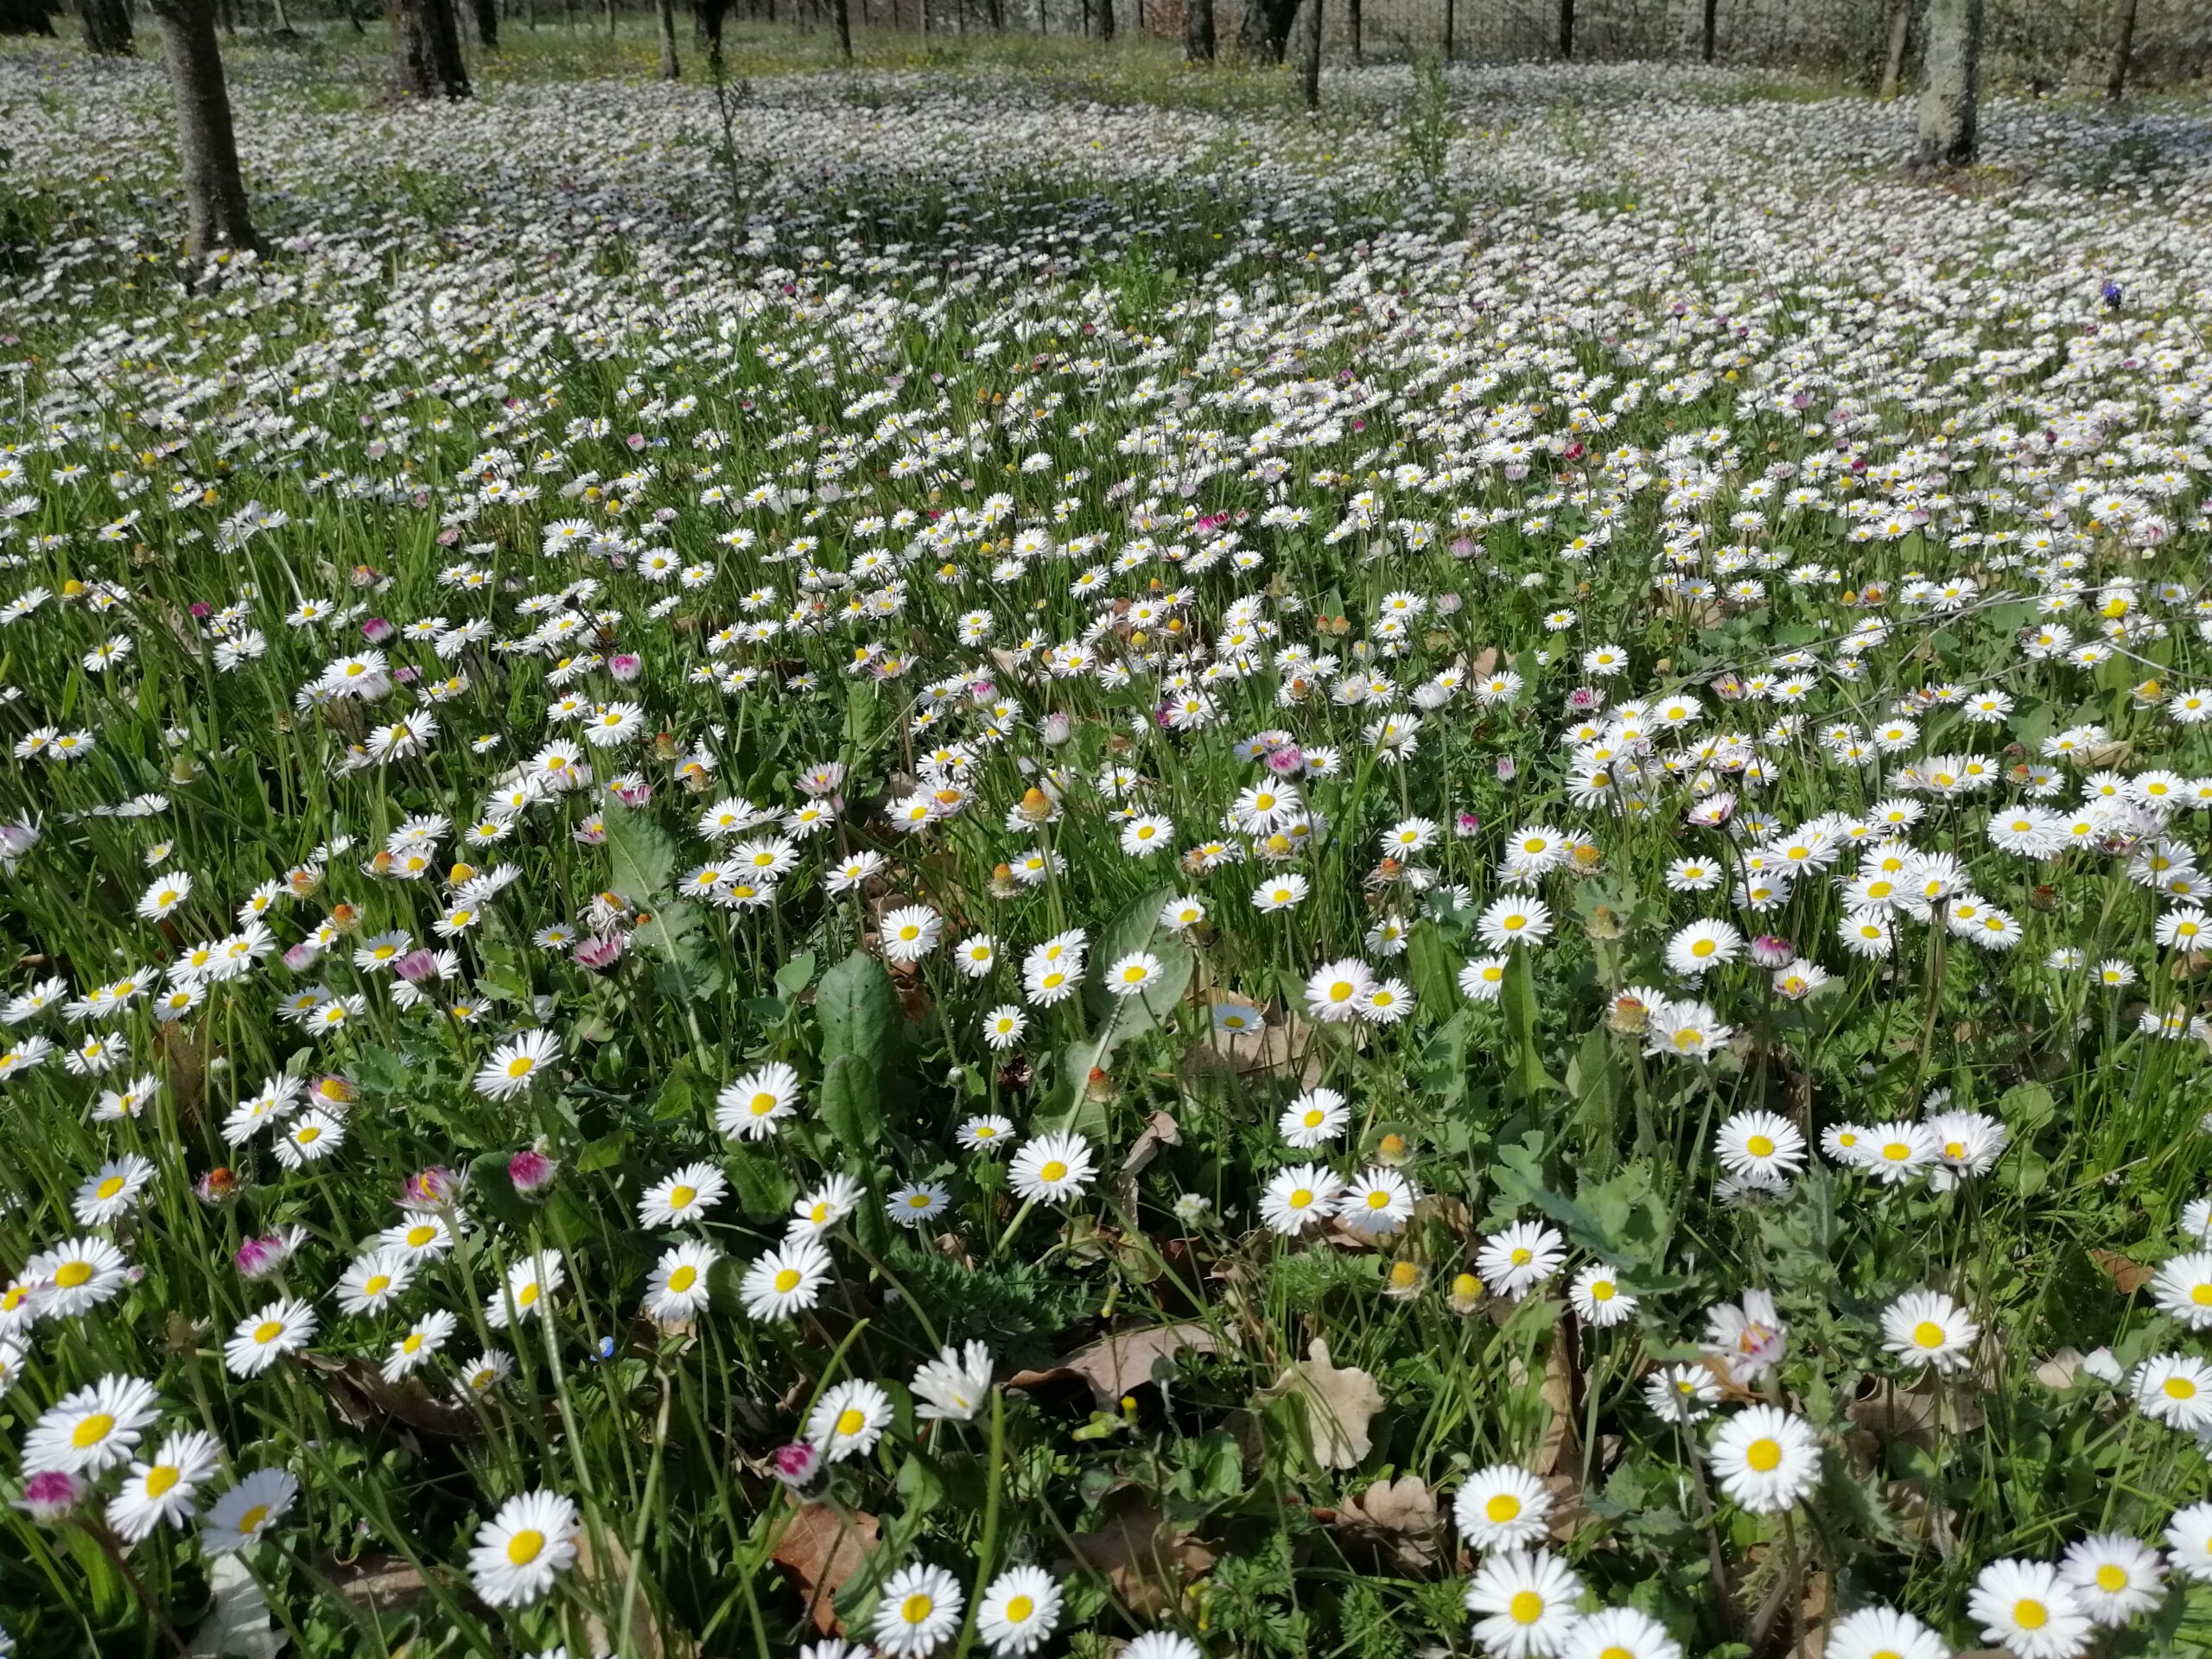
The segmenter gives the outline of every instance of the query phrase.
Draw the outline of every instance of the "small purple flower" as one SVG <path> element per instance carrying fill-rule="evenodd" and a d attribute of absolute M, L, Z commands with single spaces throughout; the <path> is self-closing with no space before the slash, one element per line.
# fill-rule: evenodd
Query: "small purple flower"
<path fill-rule="evenodd" d="M 646 447 L 647 441 L 642 434 L 633 433 L 626 437 L 624 441 L 626 446 L 632 451 L 639 451 Z"/>
<path fill-rule="evenodd" d="M 1454 835 L 1460 839 L 1471 839 L 1479 834 L 1482 824 L 1480 817 L 1475 812 L 1462 810 L 1456 814 L 1454 823 Z"/>
<path fill-rule="evenodd" d="M 46 1470 L 30 1476 L 25 1480 L 17 1505 L 41 1523 L 51 1523 L 67 1517 L 82 1501 L 89 1489 L 77 1476 L 62 1470 Z"/>
<path fill-rule="evenodd" d="M 642 657 L 633 652 L 617 652 L 609 660 L 608 666 L 610 673 L 616 681 L 626 683 L 633 683 L 641 677 L 643 671 Z"/>
<path fill-rule="evenodd" d="M 802 1488 L 810 1483 L 820 1471 L 823 1460 L 820 1450 L 810 1443 L 798 1441 L 779 1447 L 773 1454 L 772 1460 L 777 1478 L 792 1489 Z"/>
<path fill-rule="evenodd" d="M 536 1148 L 527 1148 L 515 1154 L 507 1163 L 508 1173 L 515 1190 L 524 1196 L 534 1196 L 550 1185 L 557 1170 L 557 1162 Z"/>
<path fill-rule="evenodd" d="M 234 1254 L 234 1264 L 240 1275 L 248 1280 L 262 1278 L 281 1268 L 288 1260 L 292 1251 L 291 1242 L 283 1235 L 272 1233 L 246 1239 Z"/>
<path fill-rule="evenodd" d="M 1579 686 L 1570 690 L 1566 700 L 1566 708 L 1570 714 L 1583 714 L 1594 711 L 1602 707 L 1605 693 L 1597 688 L 1586 686 Z"/>
<path fill-rule="evenodd" d="M 2101 287 L 2101 296 L 2107 306 L 2114 310 L 2120 308 L 2124 301 L 2124 292 L 2118 282 L 2107 281 Z"/>
<path fill-rule="evenodd" d="M 361 625 L 361 633 L 371 644 L 381 644 L 391 638 L 395 631 L 394 625 L 387 620 L 380 617 L 372 617 Z"/>
<path fill-rule="evenodd" d="M 1787 964 L 1796 957 L 1795 947 L 1790 941 L 1771 935 L 1762 935 L 1751 939 L 1750 949 L 1755 963 L 1762 968 L 1777 968 Z"/>
<path fill-rule="evenodd" d="M 1293 743 L 1273 749 L 1267 754 L 1265 763 L 1268 770 L 1277 776 L 1287 777 L 1296 776 L 1303 768 L 1306 761 L 1301 749 Z"/>
<path fill-rule="evenodd" d="M 1510 754 L 1500 754 L 1495 761 L 1495 774 L 1497 780 L 1505 783 L 1512 782 L 1517 777 L 1517 763 Z"/>

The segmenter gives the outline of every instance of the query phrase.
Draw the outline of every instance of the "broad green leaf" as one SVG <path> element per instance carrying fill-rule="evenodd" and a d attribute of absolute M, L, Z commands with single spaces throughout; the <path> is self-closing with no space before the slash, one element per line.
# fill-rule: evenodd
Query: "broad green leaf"
<path fill-rule="evenodd" d="M 1163 887 L 1144 895 L 1121 912 L 1103 933 L 1090 957 L 1090 974 L 1084 990 L 1086 1010 L 1102 1038 L 1102 1058 L 1125 1040 L 1164 1022 L 1189 985 L 1195 963 L 1187 944 L 1179 933 L 1158 925 L 1160 912 L 1178 890 Z M 1109 990 L 1104 979 L 1115 963 L 1134 951 L 1147 951 L 1161 963 L 1160 976 L 1140 995 L 1117 997 Z"/>
<path fill-rule="evenodd" d="M 612 888 L 633 904 L 643 904 L 664 890 L 673 874 L 677 855 L 673 842 L 664 830 L 640 810 L 610 808 L 606 817 L 606 841 L 610 858 Z"/>

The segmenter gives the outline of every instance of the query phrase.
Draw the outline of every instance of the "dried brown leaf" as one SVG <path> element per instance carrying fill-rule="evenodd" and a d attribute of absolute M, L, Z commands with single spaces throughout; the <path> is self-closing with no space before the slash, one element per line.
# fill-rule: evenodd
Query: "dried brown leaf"
<path fill-rule="evenodd" d="M 1434 1567 L 1441 1554 L 1441 1518 L 1436 1497 L 1418 1476 L 1407 1476 L 1377 1483 L 1351 1497 L 1328 1518 L 1350 1541 L 1363 1544 L 1376 1551 L 1394 1570 L 1410 1574 Z"/>
<path fill-rule="evenodd" d="M 1020 1371 L 1007 1380 L 1007 1387 L 1031 1389 L 1051 1382 L 1078 1378 L 1088 1384 L 1101 1406 L 1110 1406 L 1137 1386 L 1154 1382 L 1155 1365 L 1185 1351 L 1208 1354 L 1217 1351 L 1217 1339 L 1205 1326 L 1191 1321 L 1110 1333 L 1050 1369 Z"/>
<path fill-rule="evenodd" d="M 1337 1367 L 1332 1361 L 1325 1340 L 1316 1337 L 1309 1345 L 1309 1358 L 1293 1363 L 1263 1394 L 1262 1398 L 1295 1398 L 1304 1405 L 1309 1439 L 1317 1461 L 1328 1469 L 1355 1467 L 1371 1450 L 1370 1425 L 1387 1402 L 1373 1376 L 1361 1369 Z"/>
<path fill-rule="evenodd" d="M 1165 1518 L 1161 1512 L 1133 1492 L 1125 1491 L 1109 1501 L 1105 1520 L 1098 1530 L 1074 1535 L 1071 1539 L 1084 1566 L 1106 1578 L 1117 1599 L 1133 1616 L 1147 1622 L 1160 1619 L 1179 1606 L 1185 1586 L 1211 1569 L 1215 1558 L 1211 1551 Z"/>
<path fill-rule="evenodd" d="M 2116 1252 L 2102 1249 L 2093 1249 L 2090 1253 L 2094 1262 L 2113 1281 L 2123 1295 L 2131 1295 L 2155 1276 L 2155 1270 Z"/>
<path fill-rule="evenodd" d="M 1561 1337 L 1552 1343 L 1539 1395 L 1549 1415 L 1533 1463 L 1534 1472 L 1542 1476 L 1553 1475 L 1567 1464 L 1580 1465 L 1580 1446 L 1573 1406 L 1573 1382 L 1568 1343 Z"/>
<path fill-rule="evenodd" d="M 842 1626 L 834 1609 L 835 1594 L 858 1572 L 879 1541 L 880 1525 L 877 1516 L 861 1510 L 842 1513 L 825 1503 L 804 1504 L 785 1531 L 770 1559 L 792 1575 L 817 1635 L 842 1634 Z"/>
<path fill-rule="evenodd" d="M 1179 1124 L 1172 1115 L 1163 1110 L 1153 1113 L 1145 1128 L 1132 1145 L 1122 1166 L 1123 1174 L 1134 1175 L 1141 1172 L 1156 1158 L 1161 1147 L 1180 1145 Z"/>

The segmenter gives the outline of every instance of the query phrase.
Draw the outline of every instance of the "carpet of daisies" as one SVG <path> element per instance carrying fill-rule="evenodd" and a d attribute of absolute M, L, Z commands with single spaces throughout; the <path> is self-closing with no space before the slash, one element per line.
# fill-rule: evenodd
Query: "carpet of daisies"
<path fill-rule="evenodd" d="M 159 66 L 87 66 L 51 46 L 0 57 L 14 197 L 0 268 L 0 1653 L 597 1656 L 1878 1659 L 2194 1653 L 2212 1643 L 2212 878 L 2199 869 L 2212 800 L 2212 142 L 2200 117 L 1995 102 L 1978 172 L 1910 180 L 1910 111 L 1647 67 L 1332 72 L 1322 121 L 1074 92 L 981 63 L 705 86 L 508 85 L 451 110 L 353 108 L 277 55 L 232 64 L 242 147 L 266 248 L 183 289 Z"/>

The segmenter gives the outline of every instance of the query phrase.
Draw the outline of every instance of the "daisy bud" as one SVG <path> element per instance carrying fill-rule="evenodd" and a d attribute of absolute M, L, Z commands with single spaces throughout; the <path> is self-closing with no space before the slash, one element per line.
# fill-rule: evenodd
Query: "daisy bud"
<path fill-rule="evenodd" d="M 41 1524 L 54 1524 L 67 1517 L 81 1503 L 88 1490 L 85 1482 L 65 1470 L 48 1470 L 31 1475 L 23 1484 L 22 1493 L 16 1505 Z"/>
<path fill-rule="evenodd" d="M 283 959 L 288 969 L 295 973 L 302 973 L 311 967 L 322 953 L 321 946 L 312 941 L 304 941 L 288 949 L 283 954 Z"/>
<path fill-rule="evenodd" d="M 240 1185 L 235 1173 L 226 1166 L 219 1166 L 207 1171 L 194 1184 L 195 1195 L 204 1203 L 213 1205 L 231 1202 L 239 1195 Z"/>
<path fill-rule="evenodd" d="M 1460 839 L 1469 839 L 1479 835 L 1482 821 L 1478 814 L 1470 811 L 1460 811 L 1454 816 L 1454 835 Z"/>
<path fill-rule="evenodd" d="M 400 1202 L 403 1208 L 417 1209 L 442 1209 L 452 1207 L 460 1196 L 461 1180 L 455 1172 L 447 1166 L 431 1166 L 410 1178 L 404 1186 Z"/>
<path fill-rule="evenodd" d="M 508 1162 L 508 1173 L 517 1192 L 526 1197 L 535 1196 L 550 1185 L 557 1170 L 558 1162 L 536 1148 L 528 1148 L 517 1153 Z"/>
<path fill-rule="evenodd" d="M 1054 712 L 1046 715 L 1039 725 L 1039 739 L 1046 747 L 1058 747 L 1066 741 L 1071 730 L 1071 722 L 1065 713 Z"/>
<path fill-rule="evenodd" d="M 1786 965 L 1795 958 L 1795 949 L 1791 942 L 1771 935 L 1758 936 L 1751 942 L 1750 950 L 1755 963 L 1764 968 L 1777 968 Z"/>
<path fill-rule="evenodd" d="M 435 954 L 425 948 L 410 952 L 397 958 L 393 964 L 394 970 L 400 978 L 410 983 L 416 983 L 436 977 L 438 966 Z"/>
<path fill-rule="evenodd" d="M 361 625 L 361 632 L 371 644 L 382 644 L 395 633 L 394 626 L 388 620 L 380 617 L 370 618 Z"/>
<path fill-rule="evenodd" d="M 608 664 L 609 673 L 619 682 L 627 683 L 635 682 L 641 677 L 643 671 L 642 658 L 635 653 L 620 652 L 610 658 Z"/>
<path fill-rule="evenodd" d="M 803 1488 L 812 1481 L 819 1471 L 823 1462 L 822 1453 L 814 1445 L 804 1441 L 796 1441 L 779 1448 L 772 1456 L 776 1478 L 792 1489 Z"/>

